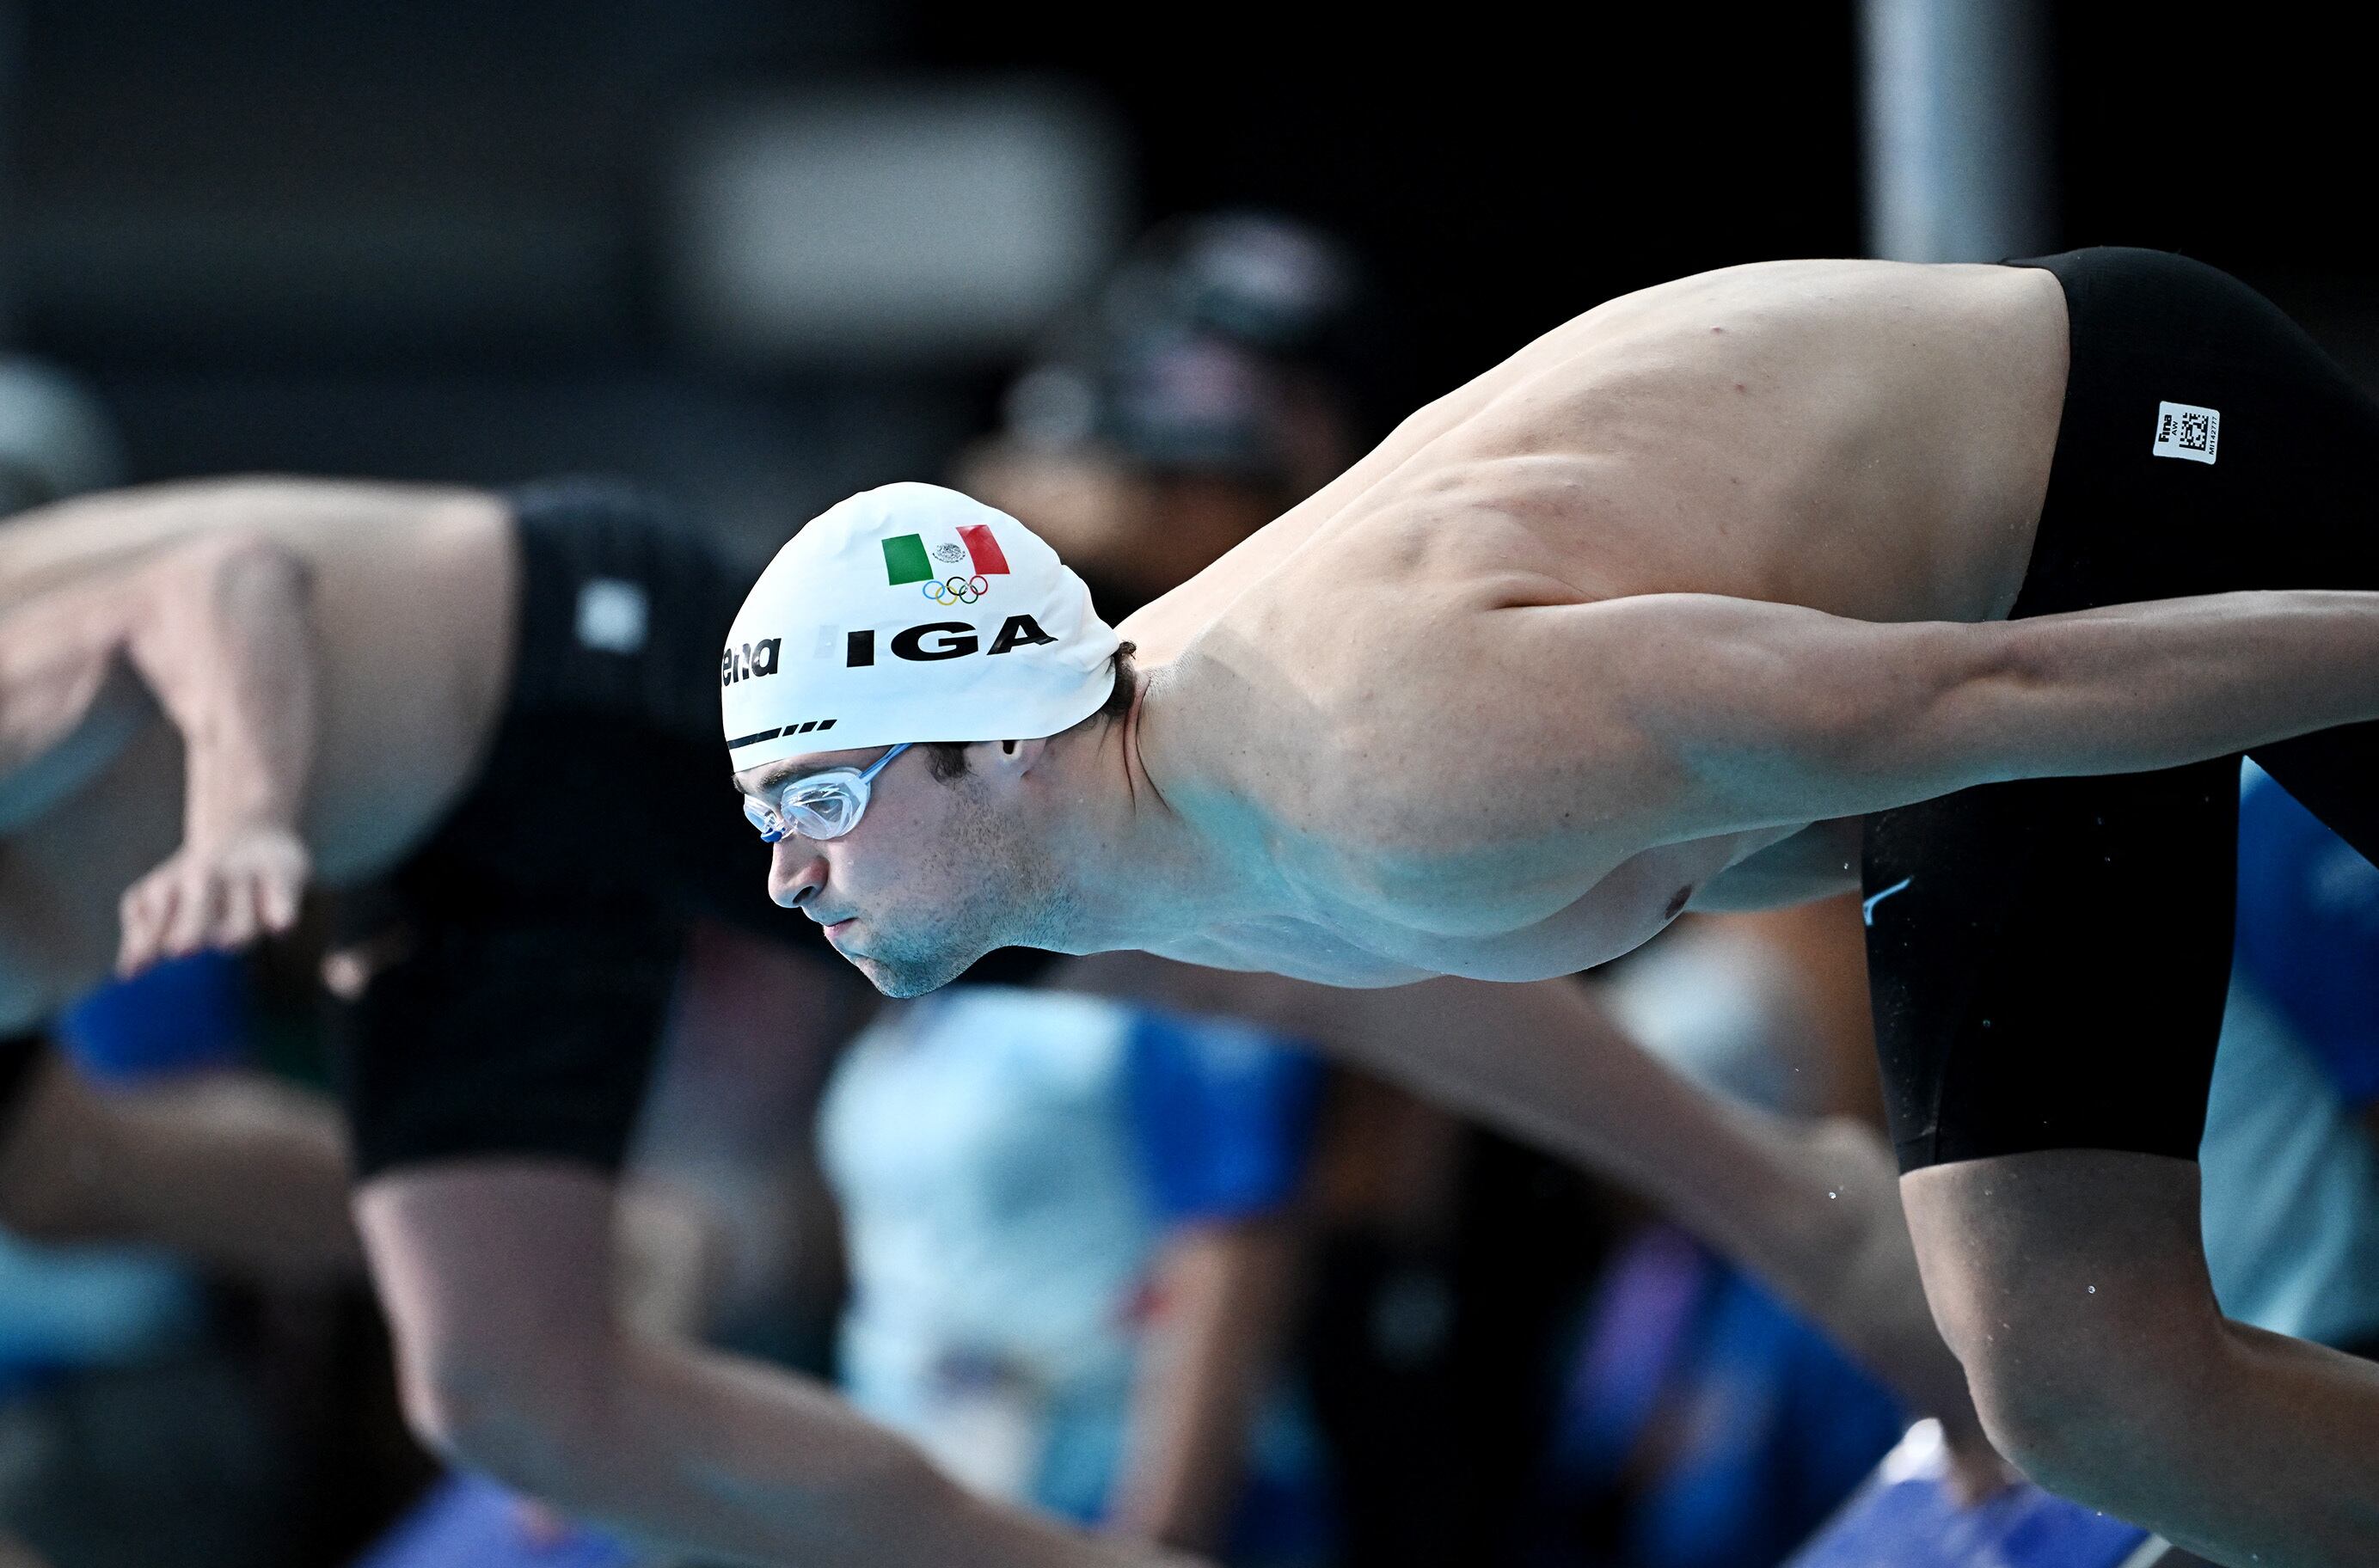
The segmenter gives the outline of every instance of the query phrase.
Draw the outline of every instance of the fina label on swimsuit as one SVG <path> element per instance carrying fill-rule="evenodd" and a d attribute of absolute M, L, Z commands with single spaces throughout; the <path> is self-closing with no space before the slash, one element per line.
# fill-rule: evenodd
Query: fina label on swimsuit
<path fill-rule="evenodd" d="M 2156 438 L 2152 452 L 2155 456 L 2183 459 L 2211 464 L 2216 461 L 2220 416 L 2215 409 L 2168 402 L 2159 402 Z"/>

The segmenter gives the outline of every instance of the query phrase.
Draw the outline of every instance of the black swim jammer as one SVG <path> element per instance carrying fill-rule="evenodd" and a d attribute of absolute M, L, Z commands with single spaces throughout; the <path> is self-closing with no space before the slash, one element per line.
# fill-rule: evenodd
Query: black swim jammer
<path fill-rule="evenodd" d="M 746 585 L 743 577 L 633 490 L 588 482 L 536 486 L 513 495 L 522 573 L 511 699 L 478 780 L 430 839 L 342 930 L 344 940 L 387 939 L 401 955 L 341 1017 L 344 1088 L 361 1176 L 402 1164 L 479 1155 L 550 1155 L 612 1169 L 622 1158 L 648 1079 L 690 921 L 709 916 L 809 950 L 839 967 L 810 921 L 767 899 L 767 852 L 734 804 L 718 719 L 718 654 Z"/>
<path fill-rule="evenodd" d="M 2096 1148 L 2195 1158 L 2225 1002 L 2233 937 L 2239 760 L 2232 756 L 2157 773 L 1995 783 L 1869 817 L 1864 867 L 1870 978 L 1888 1106 L 1902 1169 L 2047 1149 Z M 2070 308 L 2071 368 L 2045 508 L 2014 618 L 2245 588 L 2379 588 L 2373 460 L 2379 455 L 2379 409 L 2279 308 L 2211 266 L 2160 252 L 2107 247 L 2024 261 L 2059 278 Z M 2365 856 L 2379 861 L 2379 725 L 2358 725 L 2255 750 L 2258 764 Z"/>

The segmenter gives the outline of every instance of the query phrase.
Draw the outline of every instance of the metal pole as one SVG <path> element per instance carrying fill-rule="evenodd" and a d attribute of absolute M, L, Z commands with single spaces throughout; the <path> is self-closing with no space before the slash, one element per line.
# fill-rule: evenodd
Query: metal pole
<path fill-rule="evenodd" d="M 2047 26 L 2039 0 L 1861 0 L 1866 155 L 1867 245 L 1874 256 L 1916 262 L 1991 260 L 2045 250 L 2056 244 L 2047 121 Z"/>

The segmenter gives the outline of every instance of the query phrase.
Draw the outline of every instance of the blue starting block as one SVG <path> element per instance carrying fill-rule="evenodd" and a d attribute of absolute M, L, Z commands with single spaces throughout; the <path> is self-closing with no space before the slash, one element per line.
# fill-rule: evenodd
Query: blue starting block
<path fill-rule="evenodd" d="M 591 1530 L 573 1529 L 557 1541 L 533 1541 L 520 1521 L 516 1495 L 482 1478 L 456 1474 L 446 1478 L 356 1561 L 352 1568 L 629 1568 L 634 1555 L 618 1542 Z"/>
<path fill-rule="evenodd" d="M 1926 1421 L 1914 1428 L 1836 1514 L 1787 1564 L 1785 1568 L 2176 1568 L 2187 1559 L 2144 1530 L 2024 1483 L 1971 1508 L 1959 1506 L 1945 1485 L 1948 1452 L 1938 1422 Z"/>

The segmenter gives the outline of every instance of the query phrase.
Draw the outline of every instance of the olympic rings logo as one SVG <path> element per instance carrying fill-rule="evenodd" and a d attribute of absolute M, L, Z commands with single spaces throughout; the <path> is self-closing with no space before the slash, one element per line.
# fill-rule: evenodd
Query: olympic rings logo
<path fill-rule="evenodd" d="M 943 580 L 926 582 L 921 585 L 922 596 L 937 604 L 946 607 L 974 604 L 987 593 L 989 585 L 985 576 L 977 575 L 971 578 L 955 576 Z"/>

